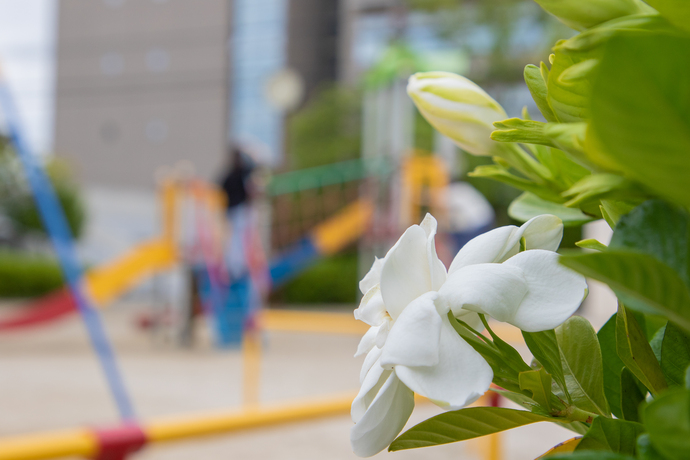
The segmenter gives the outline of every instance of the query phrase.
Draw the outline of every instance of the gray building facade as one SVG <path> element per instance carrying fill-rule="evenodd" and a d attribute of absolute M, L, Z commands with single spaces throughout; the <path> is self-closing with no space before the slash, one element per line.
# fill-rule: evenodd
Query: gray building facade
<path fill-rule="evenodd" d="M 86 186 L 127 187 L 152 190 L 155 186 L 154 173 L 161 166 L 171 166 L 181 160 L 191 160 L 201 178 L 214 179 L 224 159 L 228 132 L 228 40 L 231 21 L 231 2 L 227 0 L 60 0 L 59 7 L 57 58 L 57 75 L 55 95 L 55 150 L 58 155 L 71 161 Z"/>

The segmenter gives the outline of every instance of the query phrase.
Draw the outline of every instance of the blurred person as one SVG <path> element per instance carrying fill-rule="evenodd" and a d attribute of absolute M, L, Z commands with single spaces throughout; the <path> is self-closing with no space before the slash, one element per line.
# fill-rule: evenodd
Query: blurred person
<path fill-rule="evenodd" d="M 229 228 L 229 236 L 226 241 L 225 254 L 225 259 L 229 275 L 233 278 L 237 278 L 247 271 L 247 259 L 244 246 L 245 236 L 249 229 L 251 218 L 251 203 L 256 191 L 252 177 L 256 167 L 248 155 L 238 145 L 231 145 L 228 152 L 228 161 L 225 173 L 220 182 L 220 186 L 226 197 L 227 209 L 227 217 Z"/>

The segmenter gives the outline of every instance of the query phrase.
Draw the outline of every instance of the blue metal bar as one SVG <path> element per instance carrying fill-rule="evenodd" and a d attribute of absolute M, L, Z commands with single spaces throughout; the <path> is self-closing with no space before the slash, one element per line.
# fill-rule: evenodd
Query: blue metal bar
<path fill-rule="evenodd" d="M 81 268 L 77 258 L 70 229 L 52 185 L 22 134 L 20 119 L 11 94 L 0 73 L 0 107 L 4 113 L 9 137 L 20 159 L 42 219 L 54 247 L 67 283 L 72 293 L 89 335 L 91 343 L 98 357 L 121 417 L 126 420 L 135 419 L 131 402 L 120 374 L 114 354 L 97 311 L 91 306 L 85 291 Z"/>

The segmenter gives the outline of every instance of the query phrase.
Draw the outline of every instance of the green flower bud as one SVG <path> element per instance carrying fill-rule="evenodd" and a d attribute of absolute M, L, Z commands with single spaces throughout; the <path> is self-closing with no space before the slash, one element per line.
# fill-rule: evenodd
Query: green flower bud
<path fill-rule="evenodd" d="M 625 16 L 639 14 L 649 14 L 654 13 L 654 10 L 639 0 L 535 0 L 542 8 L 559 19 L 563 23 L 572 28 L 579 31 L 585 30 L 610 20 Z"/>
<path fill-rule="evenodd" d="M 498 103 L 476 84 L 457 74 L 436 71 L 414 74 L 409 80 L 407 91 L 421 113 L 434 128 L 451 139 L 464 150 L 474 155 L 492 156 L 497 154 L 498 143 L 490 139 L 491 132 L 494 130 L 493 123 L 507 118 L 505 111 Z"/>

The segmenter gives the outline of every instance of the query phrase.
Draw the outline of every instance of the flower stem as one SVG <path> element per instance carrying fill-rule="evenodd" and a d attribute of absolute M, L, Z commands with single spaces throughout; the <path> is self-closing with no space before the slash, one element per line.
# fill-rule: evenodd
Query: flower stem
<path fill-rule="evenodd" d="M 562 415 L 570 422 L 580 422 L 591 423 L 595 417 L 600 415 L 593 413 L 580 409 L 575 406 L 569 406 L 563 411 Z"/>

